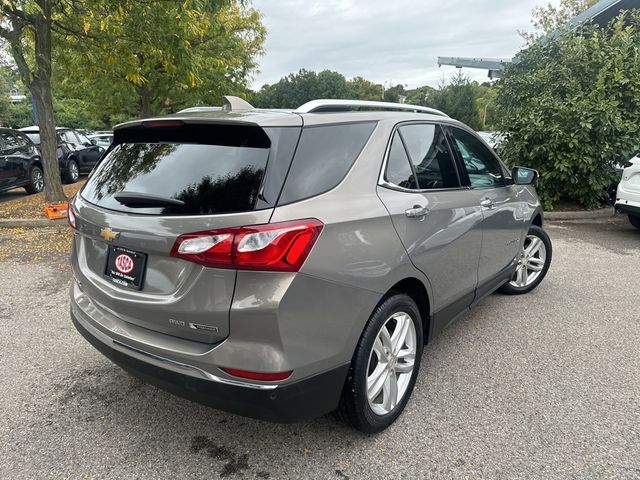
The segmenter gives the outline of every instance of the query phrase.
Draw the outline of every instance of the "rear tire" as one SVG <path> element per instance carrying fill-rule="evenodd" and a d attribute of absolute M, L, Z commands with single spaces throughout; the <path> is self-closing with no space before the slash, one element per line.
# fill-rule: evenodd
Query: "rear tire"
<path fill-rule="evenodd" d="M 44 177 L 42 169 L 35 165 L 31 167 L 29 174 L 29 183 L 24 187 L 28 195 L 35 194 L 42 192 L 44 188 Z"/>
<path fill-rule="evenodd" d="M 632 215 L 633 214 L 628 214 L 628 217 L 631 224 L 638 229 L 640 229 L 640 216 Z"/>
<path fill-rule="evenodd" d="M 68 162 L 66 171 L 65 178 L 66 183 L 71 184 L 76 183 L 79 178 L 79 167 L 77 161 L 72 159 Z"/>
<path fill-rule="evenodd" d="M 523 246 L 517 257 L 518 264 L 517 269 L 512 279 L 499 288 L 499 292 L 510 295 L 516 295 L 528 293 L 537 287 L 542 281 L 546 275 L 552 259 L 552 244 L 550 238 L 542 228 L 532 224 L 529 229 Z"/>
<path fill-rule="evenodd" d="M 335 413 L 336 417 L 365 433 L 376 433 L 385 429 L 393 423 L 403 411 L 411 395 L 419 369 L 423 348 L 423 335 L 422 322 L 417 305 L 410 297 L 404 294 L 394 294 L 383 301 L 372 314 L 362 334 L 355 351 L 337 411 Z"/>

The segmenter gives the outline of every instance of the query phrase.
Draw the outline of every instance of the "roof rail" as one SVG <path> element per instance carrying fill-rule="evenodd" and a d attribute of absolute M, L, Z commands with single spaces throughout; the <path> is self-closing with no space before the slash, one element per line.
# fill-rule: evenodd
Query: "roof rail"
<path fill-rule="evenodd" d="M 294 112 L 297 113 L 337 112 L 348 110 L 355 108 L 366 108 L 374 110 L 399 110 L 416 112 L 437 115 L 447 117 L 449 116 L 441 111 L 432 108 L 408 104 L 386 102 L 355 100 L 327 99 L 321 99 L 308 102 L 297 108 Z"/>

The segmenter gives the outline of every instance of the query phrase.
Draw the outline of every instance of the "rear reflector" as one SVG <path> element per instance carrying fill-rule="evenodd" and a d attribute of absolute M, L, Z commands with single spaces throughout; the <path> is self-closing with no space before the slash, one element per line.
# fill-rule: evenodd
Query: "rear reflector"
<path fill-rule="evenodd" d="M 172 249 L 171 255 L 209 267 L 245 270 L 276 271 L 296 272 L 301 268 L 322 230 L 324 224 L 316 219 L 307 219 L 294 221 L 200 232 L 182 235 L 176 241 Z"/>
<path fill-rule="evenodd" d="M 69 203 L 67 213 L 69 225 L 74 229 L 77 229 L 77 224 L 76 215 L 74 209 L 72 205 L 73 201 L 73 198 Z"/>
<path fill-rule="evenodd" d="M 230 375 L 242 378 L 261 381 L 277 381 L 286 379 L 292 375 L 292 371 L 272 373 L 254 372 L 235 369 L 229 368 L 220 368 L 222 370 Z"/>

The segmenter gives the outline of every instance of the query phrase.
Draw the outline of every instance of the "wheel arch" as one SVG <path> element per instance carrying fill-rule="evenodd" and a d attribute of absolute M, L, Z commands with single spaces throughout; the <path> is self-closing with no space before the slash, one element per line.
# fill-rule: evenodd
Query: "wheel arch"
<path fill-rule="evenodd" d="M 540 212 L 533 217 L 532 221 L 532 225 L 535 225 L 541 228 L 543 227 L 543 222 L 542 213 Z"/>
<path fill-rule="evenodd" d="M 385 298 L 394 293 L 400 293 L 405 294 L 412 298 L 418 307 L 420 313 L 423 326 L 423 337 L 424 344 L 427 344 L 430 336 L 431 319 L 430 310 L 430 302 L 427 289 L 423 282 L 417 278 L 413 277 L 408 277 L 398 282 L 392 286 L 384 297 Z"/>

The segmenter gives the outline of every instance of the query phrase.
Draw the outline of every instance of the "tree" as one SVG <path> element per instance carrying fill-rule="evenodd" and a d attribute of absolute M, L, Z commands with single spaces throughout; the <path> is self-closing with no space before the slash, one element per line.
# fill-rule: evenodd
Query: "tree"
<path fill-rule="evenodd" d="M 8 125 L 8 123 L 10 116 L 11 105 L 8 97 L 9 88 L 8 84 L 4 78 L 0 75 L 0 126 Z"/>
<path fill-rule="evenodd" d="M 452 117 L 466 124 L 472 128 L 478 130 L 482 127 L 479 115 L 476 94 L 477 84 L 470 81 L 468 77 L 459 72 L 446 83 L 442 82 L 437 90 L 432 93 L 432 107 L 440 110 Z"/>
<path fill-rule="evenodd" d="M 430 86 L 422 86 L 415 89 L 407 91 L 406 103 L 416 105 L 424 106 L 429 107 L 433 107 L 434 100 L 433 99 L 436 89 Z"/>
<path fill-rule="evenodd" d="M 401 84 L 396 85 L 389 88 L 384 91 L 384 102 L 400 103 L 400 96 L 406 96 L 405 86 Z"/>
<path fill-rule="evenodd" d="M 51 73 L 53 13 L 51 0 L 3 0 L 0 4 L 0 36 L 8 43 L 10 52 L 17 66 L 22 82 L 29 90 L 35 101 L 40 126 L 41 152 L 44 170 L 45 190 L 45 201 L 52 203 L 67 200 L 62 187 L 56 152 L 56 144 L 51 87 Z"/>
<path fill-rule="evenodd" d="M 545 208 L 550 209 L 564 196 L 590 209 L 600 204 L 601 192 L 614 180 L 612 163 L 625 161 L 637 150 L 640 136 L 640 58 L 637 47 L 640 43 L 640 15 L 627 13 L 612 21 L 606 29 L 588 25 L 544 43 L 537 43 L 518 54 L 519 61 L 509 66 L 498 90 L 497 103 L 498 110 L 497 123 L 500 130 L 507 132 L 507 139 L 501 146 L 502 156 L 510 163 L 531 167 L 540 171 L 540 180 L 537 188 Z"/>
<path fill-rule="evenodd" d="M 555 6 L 549 3 L 547 6 L 537 7 L 532 11 L 532 23 L 535 29 L 533 32 L 519 32 L 529 46 L 544 36 L 560 29 L 566 25 L 568 21 L 595 4 L 599 0 L 560 0 L 559 6 Z"/>
<path fill-rule="evenodd" d="M 383 91 L 383 86 L 379 84 L 376 84 L 359 76 L 347 81 L 347 86 L 349 90 L 349 98 L 358 100 L 379 101 L 382 99 Z"/>
<path fill-rule="evenodd" d="M 248 79 L 257 66 L 256 57 L 262 53 L 266 31 L 256 10 L 245 6 L 242 0 L 193 0 L 186 2 L 144 2 L 136 0 L 91 0 L 82 26 L 85 36 L 68 36 L 61 39 L 64 53 L 57 57 L 56 79 L 60 89 L 67 96 L 86 99 L 108 118 L 122 112 L 144 117 L 173 111 L 188 106 L 218 103 L 222 94 L 242 94 L 246 92 Z"/>
<path fill-rule="evenodd" d="M 350 98 L 351 90 L 344 76 L 337 72 L 326 70 L 319 73 L 302 69 L 298 72 L 290 74 L 272 85 L 264 85 L 259 91 L 255 93 L 252 100 L 256 106 L 264 108 L 295 108 L 309 101 L 322 98 L 345 99 Z"/>

